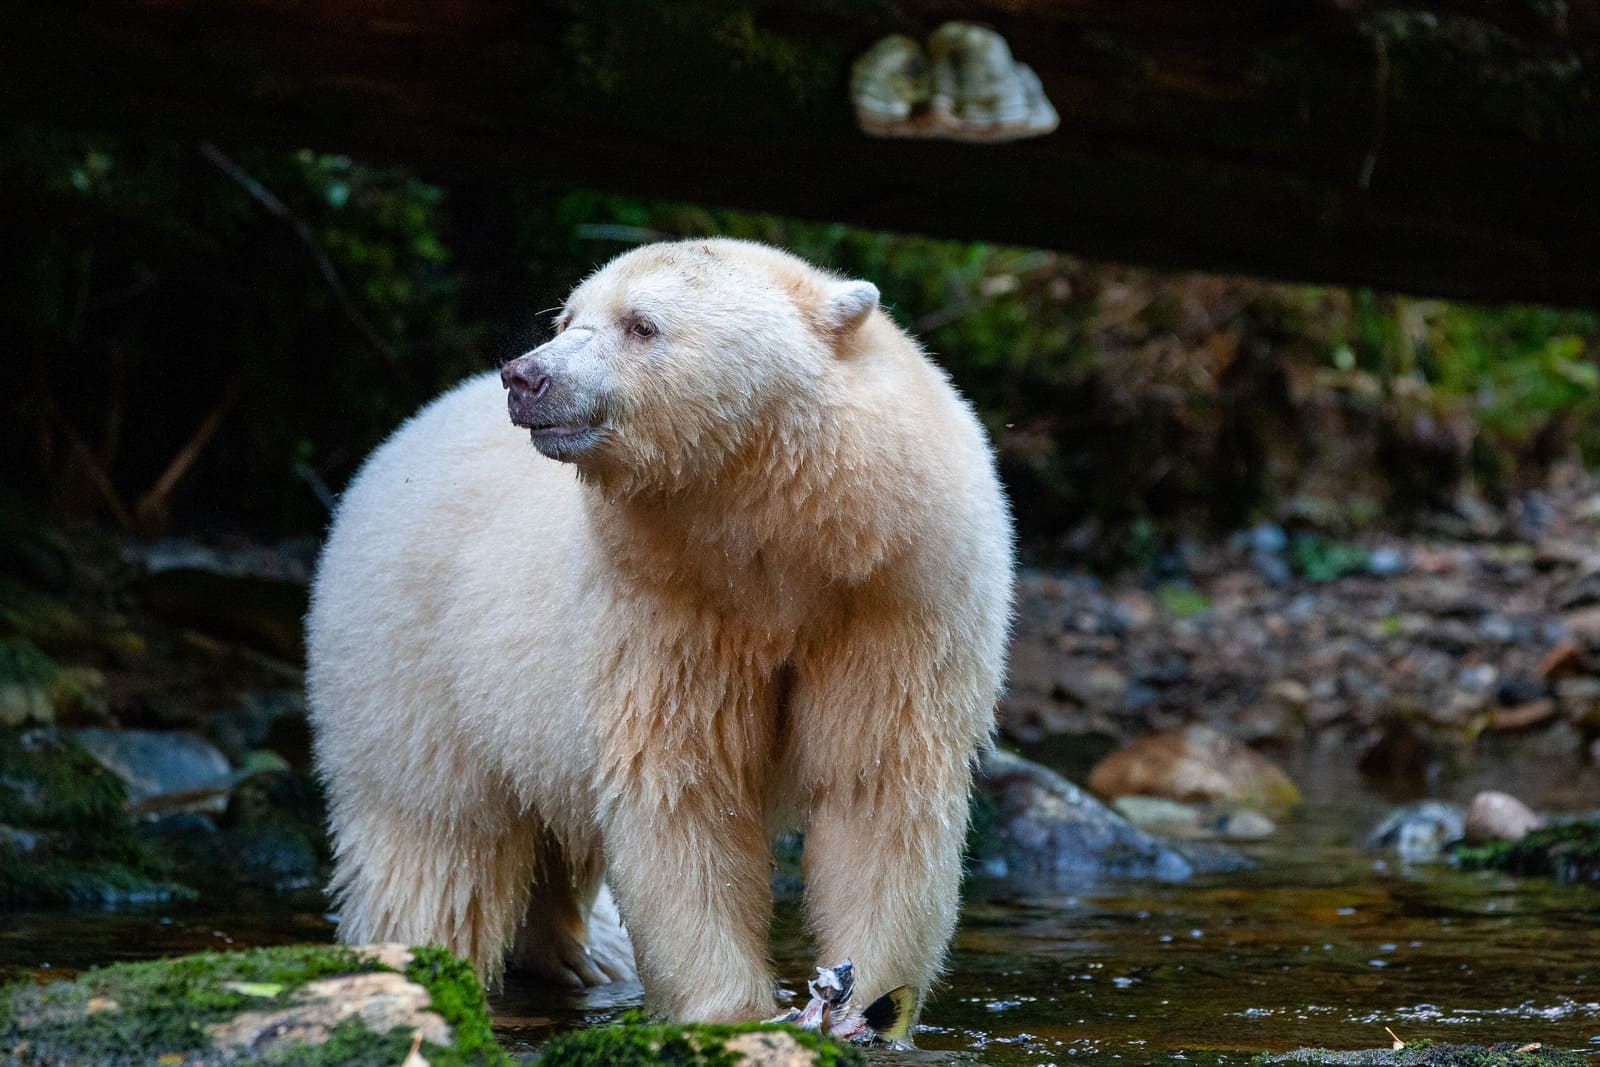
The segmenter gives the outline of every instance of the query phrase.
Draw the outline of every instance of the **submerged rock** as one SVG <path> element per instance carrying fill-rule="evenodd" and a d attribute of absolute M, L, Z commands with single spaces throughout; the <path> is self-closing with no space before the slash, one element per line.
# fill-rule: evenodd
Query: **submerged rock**
<path fill-rule="evenodd" d="M 1223 849 L 1181 849 L 1147 834 L 1055 772 L 1017 756 L 997 750 L 986 756 L 976 782 L 980 801 L 974 828 L 974 855 L 985 872 L 1000 875 L 1099 874 L 1181 880 L 1198 870 L 1234 869 L 1248 865 L 1242 857 Z"/>
<path fill-rule="evenodd" d="M 1197 724 L 1140 738 L 1102 760 L 1089 775 L 1088 787 L 1101 796 L 1149 795 L 1185 802 L 1203 802 L 1280 809 L 1298 803 L 1300 795 L 1296 786 L 1276 765 L 1241 742 L 1211 728 Z"/>
<path fill-rule="evenodd" d="M 155 962 L 123 964 L 88 971 L 69 982 L 12 986 L 0 993 L 0 1052 L 22 1067 L 71 1063 L 91 1067 L 167 1063 L 196 1067 L 241 1063 L 347 1064 L 393 1067 L 415 1054 L 431 1066 L 511 1063 L 493 1040 L 481 987 L 469 966 L 440 949 L 382 945 L 356 949 L 328 946 L 270 948 L 223 954 L 208 953 Z"/>

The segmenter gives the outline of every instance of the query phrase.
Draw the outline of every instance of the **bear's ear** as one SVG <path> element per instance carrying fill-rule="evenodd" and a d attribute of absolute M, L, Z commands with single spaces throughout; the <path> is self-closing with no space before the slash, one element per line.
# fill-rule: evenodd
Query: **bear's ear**
<path fill-rule="evenodd" d="M 839 334 L 848 333 L 861 325 L 878 305 L 880 295 L 877 286 L 861 279 L 831 282 L 825 291 L 822 317 L 827 326 Z"/>

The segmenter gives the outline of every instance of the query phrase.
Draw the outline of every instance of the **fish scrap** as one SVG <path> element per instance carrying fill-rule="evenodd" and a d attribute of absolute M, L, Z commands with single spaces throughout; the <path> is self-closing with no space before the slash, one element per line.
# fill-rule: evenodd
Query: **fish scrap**
<path fill-rule="evenodd" d="M 902 985 L 878 998 L 863 1008 L 856 1007 L 851 1001 L 855 988 L 854 964 L 848 959 L 832 967 L 817 967 L 817 978 L 806 983 L 811 1000 L 802 1008 L 791 1009 L 769 1021 L 792 1024 L 801 1029 L 819 1032 L 838 1040 L 860 1045 L 909 1050 L 912 1012 L 916 1000 L 909 987 Z"/>

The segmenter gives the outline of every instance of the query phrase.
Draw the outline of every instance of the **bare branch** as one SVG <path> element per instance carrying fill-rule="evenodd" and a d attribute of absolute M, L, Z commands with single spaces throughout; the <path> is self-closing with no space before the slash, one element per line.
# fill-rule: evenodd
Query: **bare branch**
<path fill-rule="evenodd" d="M 210 163 L 225 174 L 271 214 L 288 224 L 312 258 L 319 272 L 347 320 L 354 326 L 365 342 L 394 367 L 399 368 L 400 357 L 392 345 L 384 339 L 362 311 L 308 225 L 269 189 L 212 143 L 204 142 L 199 147 L 200 154 Z"/>

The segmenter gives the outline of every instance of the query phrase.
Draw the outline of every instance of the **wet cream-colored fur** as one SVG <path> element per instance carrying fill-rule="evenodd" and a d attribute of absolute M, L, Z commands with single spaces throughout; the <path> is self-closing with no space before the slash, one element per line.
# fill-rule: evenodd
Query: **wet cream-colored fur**
<path fill-rule="evenodd" d="M 638 971 L 651 1008 L 680 1019 L 760 1018 L 775 1010 L 767 952 L 772 834 L 803 827 L 806 911 L 821 962 L 853 959 L 866 998 L 905 983 L 926 994 L 954 929 L 972 759 L 990 738 L 1009 622 L 1012 558 L 1009 519 L 982 428 L 944 376 L 878 306 L 871 284 L 842 280 L 761 244 L 711 240 L 647 246 L 614 259 L 572 292 L 550 343 L 531 354 L 596 433 L 571 453 L 548 459 L 508 417 L 506 394 L 493 374 L 471 379 L 425 408 L 376 451 L 344 494 L 317 573 L 309 624 L 309 692 L 319 768 L 330 794 L 342 939 L 446 944 L 495 978 L 506 954 L 554 979 L 593 984 Z"/>

